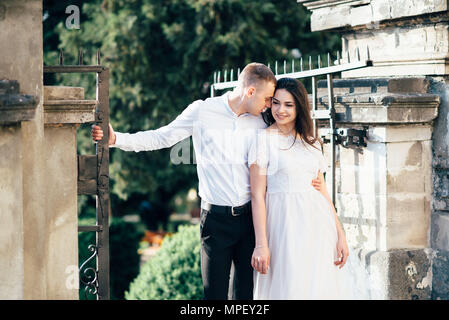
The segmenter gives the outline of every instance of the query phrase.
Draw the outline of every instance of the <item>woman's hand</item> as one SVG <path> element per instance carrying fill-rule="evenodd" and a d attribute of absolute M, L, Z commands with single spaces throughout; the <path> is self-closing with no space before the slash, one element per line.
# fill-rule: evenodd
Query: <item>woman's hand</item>
<path fill-rule="evenodd" d="M 320 178 L 320 170 L 318 170 L 318 174 L 316 178 L 312 180 L 312 185 L 317 191 L 321 191 L 321 186 L 322 182 Z"/>
<path fill-rule="evenodd" d="M 268 271 L 270 259 L 270 255 L 269 250 L 267 246 L 263 246 L 261 247 L 257 247 L 254 249 L 251 261 L 251 264 L 254 269 L 262 274 L 266 274 Z"/>
<path fill-rule="evenodd" d="M 337 252 L 338 260 L 333 263 L 338 266 L 339 266 L 340 269 L 344 266 L 347 260 L 349 255 L 349 251 L 346 239 L 344 233 L 340 232 L 338 237 L 337 246 Z"/>

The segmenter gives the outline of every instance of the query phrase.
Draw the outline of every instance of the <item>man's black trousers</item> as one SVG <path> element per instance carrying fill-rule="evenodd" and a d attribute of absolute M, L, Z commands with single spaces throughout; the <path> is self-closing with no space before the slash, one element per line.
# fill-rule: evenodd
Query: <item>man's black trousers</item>
<path fill-rule="evenodd" d="M 251 265 L 251 259 L 255 244 L 254 230 L 252 219 L 251 203 L 249 202 L 240 209 L 233 212 L 230 207 L 220 207 L 212 206 L 209 210 L 201 209 L 201 221 L 200 225 L 201 239 L 201 267 L 204 292 L 204 298 L 208 300 L 214 300 L 219 299 L 224 300 L 228 299 L 228 294 L 231 264 L 234 263 L 234 278 L 231 298 L 237 300 L 253 300 L 253 269 Z"/>

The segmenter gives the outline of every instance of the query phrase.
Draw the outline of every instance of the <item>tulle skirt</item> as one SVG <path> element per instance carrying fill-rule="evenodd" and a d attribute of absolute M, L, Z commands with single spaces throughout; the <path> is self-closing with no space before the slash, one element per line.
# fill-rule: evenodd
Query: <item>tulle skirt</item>
<path fill-rule="evenodd" d="M 269 300 L 284 299 L 306 300 L 311 299 L 340 299 L 369 299 L 368 274 L 350 247 L 349 259 L 343 268 L 340 268 L 333 263 L 337 260 L 337 232 L 335 220 L 330 204 L 320 192 L 313 189 L 309 191 L 286 193 L 267 193 L 266 199 L 267 211 L 267 234 L 270 253 L 270 264 L 267 274 L 261 274 L 254 270 L 254 299 L 265 299 Z"/>

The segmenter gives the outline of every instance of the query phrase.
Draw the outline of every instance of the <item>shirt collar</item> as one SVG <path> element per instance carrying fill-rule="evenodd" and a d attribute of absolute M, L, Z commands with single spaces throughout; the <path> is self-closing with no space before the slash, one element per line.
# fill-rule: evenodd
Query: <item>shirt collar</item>
<path fill-rule="evenodd" d="M 230 114 L 237 118 L 249 116 L 251 114 L 247 113 L 244 113 L 239 116 L 233 111 L 229 104 L 229 95 L 230 91 L 228 91 L 222 95 L 222 100 L 225 105 L 226 108 Z"/>

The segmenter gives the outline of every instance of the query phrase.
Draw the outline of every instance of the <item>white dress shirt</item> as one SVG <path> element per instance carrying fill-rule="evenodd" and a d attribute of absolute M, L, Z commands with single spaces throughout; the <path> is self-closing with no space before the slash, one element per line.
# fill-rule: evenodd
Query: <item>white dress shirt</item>
<path fill-rule="evenodd" d="M 191 136 L 193 141 L 199 184 L 199 195 L 201 199 L 211 204 L 226 206 L 240 206 L 251 200 L 248 161 L 248 153 L 251 141 L 258 131 L 267 127 L 261 116 L 254 116 L 248 113 L 237 116 L 229 106 L 228 93 L 221 96 L 196 101 L 191 104 L 171 123 L 158 129 L 138 132 L 133 134 L 116 132 L 116 144 L 110 147 L 116 147 L 126 151 L 150 151 L 169 147 Z"/>

